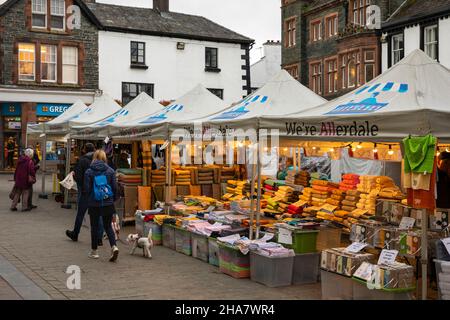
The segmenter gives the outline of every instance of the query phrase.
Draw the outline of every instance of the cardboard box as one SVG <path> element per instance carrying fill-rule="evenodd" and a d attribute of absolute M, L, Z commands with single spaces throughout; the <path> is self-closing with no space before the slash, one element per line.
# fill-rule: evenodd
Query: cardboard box
<path fill-rule="evenodd" d="M 136 212 L 138 208 L 138 190 L 137 186 L 124 186 L 125 207 L 125 211 L 124 214 L 125 218 L 134 218 Z"/>

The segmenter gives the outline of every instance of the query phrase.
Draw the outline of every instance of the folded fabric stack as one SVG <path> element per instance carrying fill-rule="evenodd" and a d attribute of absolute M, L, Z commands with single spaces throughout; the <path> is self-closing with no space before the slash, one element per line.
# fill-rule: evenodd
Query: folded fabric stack
<path fill-rule="evenodd" d="M 143 171 L 139 169 L 120 169 L 116 172 L 118 172 L 118 180 L 121 184 L 129 186 L 135 186 L 142 185 L 143 179 L 142 175 Z"/>
<path fill-rule="evenodd" d="M 312 203 L 312 198 L 313 188 L 307 188 L 309 187 L 305 188 L 304 188 L 301 197 L 300 195 L 300 200 L 306 201 L 308 205 L 311 205 Z"/>
<path fill-rule="evenodd" d="M 374 189 L 376 185 L 376 176 L 359 176 L 360 182 L 357 186 L 357 190 L 361 192 L 362 193 L 370 193 L 372 189 Z"/>
<path fill-rule="evenodd" d="M 336 190 L 332 190 L 330 197 L 326 200 L 327 204 L 333 205 L 337 207 L 337 209 L 341 209 L 342 205 L 342 201 L 344 200 L 346 195 L 345 192 L 345 191 L 337 189 Z"/>
<path fill-rule="evenodd" d="M 290 199 L 293 194 L 294 191 L 293 188 L 292 188 L 288 186 L 281 186 L 277 189 L 279 190 L 275 192 L 275 197 L 279 198 L 279 201 L 285 202 L 289 202 Z"/>
<path fill-rule="evenodd" d="M 214 169 L 212 168 L 198 168 L 197 171 L 197 178 L 198 184 L 213 184 L 214 182 Z"/>
<path fill-rule="evenodd" d="M 305 187 L 308 187 L 309 185 L 310 175 L 308 171 L 301 171 L 296 175 L 295 180 L 295 185 L 301 185 Z"/>
<path fill-rule="evenodd" d="M 269 214 L 277 214 L 282 213 L 284 212 L 283 208 L 280 208 L 279 205 L 279 199 L 275 197 L 274 198 L 270 198 L 265 201 L 267 201 L 267 205 L 266 206 L 263 210 L 264 213 Z"/>
<path fill-rule="evenodd" d="M 293 204 L 292 204 L 287 207 L 287 213 L 293 215 L 301 215 L 303 212 L 303 207 Z"/>
<path fill-rule="evenodd" d="M 315 180 L 321 180 L 328 181 L 328 176 L 324 174 L 317 172 L 315 172 L 310 174 L 310 178 L 309 183 L 312 185 Z"/>
<path fill-rule="evenodd" d="M 319 206 L 319 207 L 327 203 L 327 199 L 330 198 L 330 195 L 333 190 L 337 190 L 338 189 L 338 185 L 334 183 L 328 181 L 322 180 L 313 180 L 312 183 L 312 205 L 315 206 Z"/>
<path fill-rule="evenodd" d="M 173 171 L 174 175 L 175 185 L 190 185 L 191 183 L 191 172 L 190 170 L 176 169 Z"/>
<path fill-rule="evenodd" d="M 246 182 L 247 181 L 229 180 L 227 182 L 226 192 L 235 195 L 243 195 L 243 189 Z"/>
<path fill-rule="evenodd" d="M 264 198 L 270 198 L 275 196 L 275 192 L 279 189 L 278 188 L 271 185 L 265 184 L 263 189 L 264 193 Z"/>
<path fill-rule="evenodd" d="M 392 178 L 385 176 L 380 176 L 375 179 L 376 184 L 375 187 L 379 192 L 378 195 L 380 198 L 399 199 L 405 198 L 405 196 L 400 189 L 395 183 Z"/>
<path fill-rule="evenodd" d="M 248 181 L 244 184 L 243 189 L 243 194 L 249 197 L 250 197 L 251 193 L 251 182 L 248 182 Z M 257 193 L 257 183 L 255 183 L 254 186 L 254 190 L 255 196 Z"/>
<path fill-rule="evenodd" d="M 363 211 L 355 212 L 353 215 L 354 218 L 358 218 L 363 214 L 375 215 L 376 211 L 376 201 L 378 197 L 378 191 L 375 189 L 368 193 L 363 193 L 360 195 L 360 199 L 357 205 L 357 208 L 368 212 L 361 212 Z"/>
<path fill-rule="evenodd" d="M 166 172 L 164 168 L 157 170 L 152 170 L 151 173 L 151 180 L 152 184 L 156 184 L 161 185 L 165 184 L 166 176 Z"/>
<path fill-rule="evenodd" d="M 353 212 L 357 207 L 359 203 L 360 199 L 360 192 L 356 190 L 346 190 L 346 195 L 343 201 L 342 202 L 341 210 L 345 211 L 349 213 Z"/>
<path fill-rule="evenodd" d="M 220 181 L 221 183 L 225 183 L 229 180 L 231 180 L 235 178 L 236 176 L 236 171 L 234 167 L 222 167 L 220 170 Z"/>
<path fill-rule="evenodd" d="M 343 179 L 341 183 L 339 184 L 340 186 L 339 188 L 342 190 L 356 190 L 357 188 L 357 186 L 360 182 L 359 175 L 353 174 L 344 174 L 342 177 Z"/>

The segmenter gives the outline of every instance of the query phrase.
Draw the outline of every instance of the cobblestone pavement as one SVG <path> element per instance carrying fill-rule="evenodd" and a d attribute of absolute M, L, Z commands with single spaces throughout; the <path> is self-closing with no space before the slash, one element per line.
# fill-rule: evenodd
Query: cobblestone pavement
<path fill-rule="evenodd" d="M 219 272 L 218 268 L 163 247 L 154 247 L 152 260 L 148 260 L 138 255 L 132 256 L 128 254 L 129 248 L 125 242 L 119 244 L 120 252 L 119 261 L 115 264 L 108 262 L 110 250 L 106 242 L 104 247 L 99 250 L 101 259 L 92 261 L 87 255 L 90 247 L 89 228 L 83 226 L 78 243 L 73 243 L 65 237 L 65 230 L 72 228 L 76 210 L 64 210 L 52 198 L 48 200 L 36 199 L 41 186 L 39 178 L 35 188 L 35 203 L 39 208 L 31 213 L 13 212 L 9 211 L 10 202 L 8 196 L 12 184 L 10 175 L 0 175 L 0 255 L 47 294 L 52 299 L 64 300 L 69 299 L 195 299 L 203 300 L 240 299 L 320 299 L 320 284 L 274 288 L 269 288 L 251 281 L 234 279 Z M 66 285 L 67 277 L 66 270 L 69 265 L 78 265 L 81 269 L 81 290 L 69 290 Z M 21 297 L 7 283 L 0 278 L 0 299 Z M 127 234 L 134 231 L 134 227 L 129 226 L 122 230 L 121 238 L 125 239 Z M 47 186 L 51 187 L 50 180 Z"/>

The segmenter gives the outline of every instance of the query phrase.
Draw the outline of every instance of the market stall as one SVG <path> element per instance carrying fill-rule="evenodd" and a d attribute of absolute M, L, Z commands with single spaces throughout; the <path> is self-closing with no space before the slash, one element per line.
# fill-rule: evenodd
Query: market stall
<path fill-rule="evenodd" d="M 379 248 L 374 258 L 396 248 L 395 256 L 421 258 L 422 280 L 422 298 L 426 300 L 427 292 L 428 243 L 435 237 L 442 238 L 444 233 L 440 227 L 433 234 L 428 229 L 435 217 L 435 182 L 436 166 L 433 160 L 439 147 L 444 148 L 449 139 L 448 123 L 450 119 L 449 98 L 450 72 L 445 68 L 420 51 L 415 51 L 379 77 L 358 89 L 340 98 L 304 112 L 283 117 L 261 117 L 260 128 L 278 129 L 280 137 L 287 143 L 296 143 L 304 146 L 308 153 L 321 153 L 331 157 L 342 150 L 350 154 L 371 150 L 373 160 L 386 160 L 399 154 L 403 156 L 402 183 L 397 183 L 390 177 L 381 175 L 373 176 L 358 175 L 358 172 L 345 172 L 340 184 L 318 176 L 310 180 L 310 186 L 304 188 L 300 203 L 306 213 L 322 220 L 330 220 L 341 223 L 346 222 L 352 239 L 364 242 L 371 248 Z M 412 271 L 400 271 L 407 266 L 393 261 L 389 266 L 392 270 L 382 263 L 368 263 L 352 268 L 352 275 L 367 282 L 374 280 L 378 285 L 378 293 L 383 291 L 404 293 L 412 288 Z M 349 258 L 347 254 L 335 253 L 322 256 L 323 270 L 336 272 L 336 261 Z M 408 274 L 406 280 L 397 276 L 381 280 L 379 274 L 395 274 L 394 269 Z M 308 178 L 302 171 L 293 173 L 294 181 L 305 182 Z M 427 167 L 416 166 L 417 159 L 426 159 Z M 386 284 L 396 283 L 393 288 Z M 354 237 L 362 232 L 361 238 Z M 404 225 L 409 220 L 412 225 Z"/>

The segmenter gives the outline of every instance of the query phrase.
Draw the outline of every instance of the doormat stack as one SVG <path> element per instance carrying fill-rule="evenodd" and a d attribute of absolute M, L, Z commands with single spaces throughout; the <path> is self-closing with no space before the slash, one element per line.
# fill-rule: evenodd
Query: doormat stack
<path fill-rule="evenodd" d="M 153 185 L 163 185 L 165 184 L 166 176 L 166 172 L 165 168 L 162 168 L 158 170 L 152 170 L 151 173 L 151 180 L 150 180 Z"/>

